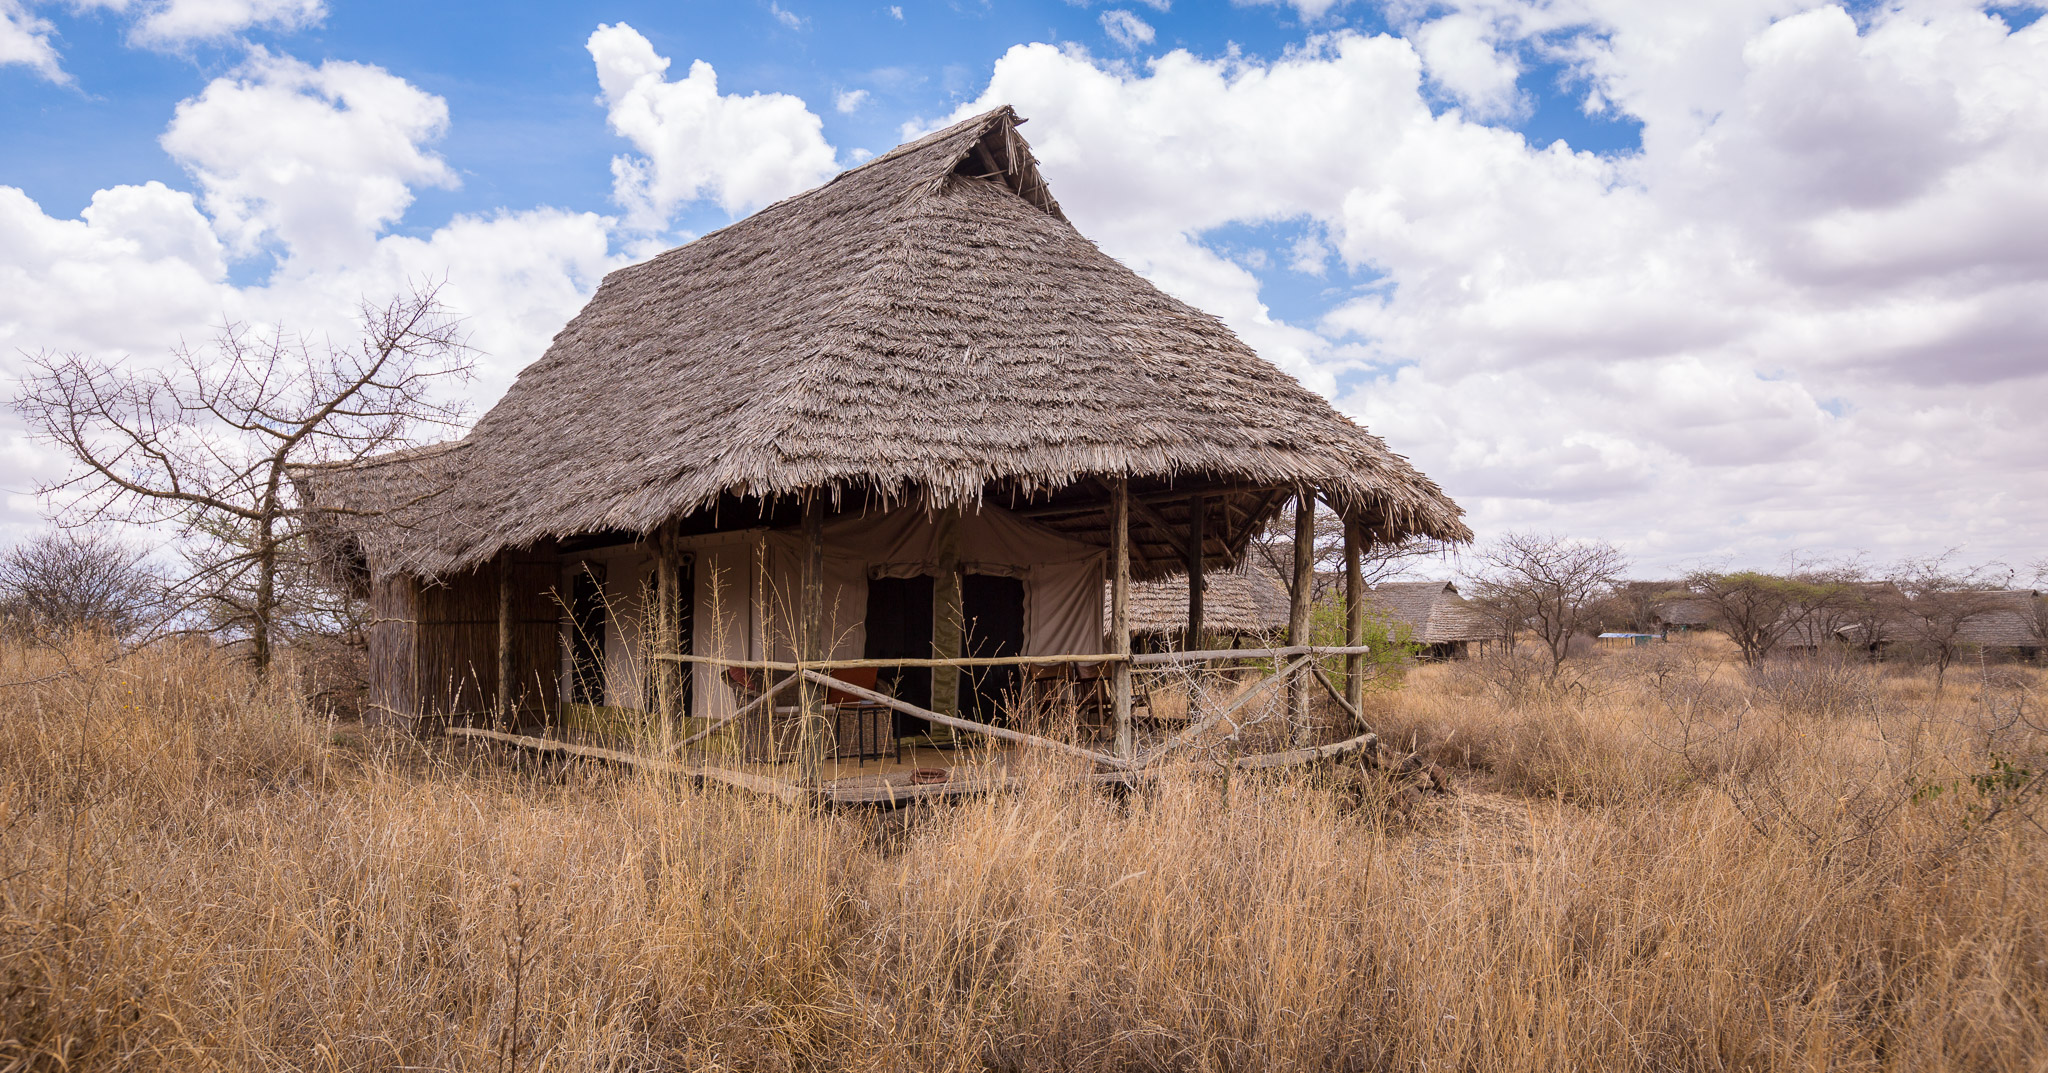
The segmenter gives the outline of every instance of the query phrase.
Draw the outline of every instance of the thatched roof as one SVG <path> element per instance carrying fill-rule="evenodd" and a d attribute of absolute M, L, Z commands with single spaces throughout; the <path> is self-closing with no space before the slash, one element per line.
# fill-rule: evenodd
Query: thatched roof
<path fill-rule="evenodd" d="M 1370 589 L 1368 600 L 1395 622 L 1407 626 L 1415 643 L 1428 645 L 1491 639 L 1497 632 L 1483 614 L 1457 593 L 1454 583 L 1447 581 L 1414 581 L 1410 582 L 1385 582 Z"/>
<path fill-rule="evenodd" d="M 1252 351 L 1216 318 L 1171 298 L 1093 245 L 1060 212 L 1006 106 L 907 144 L 732 225 L 606 277 L 595 295 L 456 449 L 433 456 L 433 463 L 308 472 L 300 483 L 320 503 L 372 510 L 413 497 L 421 481 L 451 489 L 408 518 L 342 520 L 380 570 L 438 574 L 485 561 L 501 549 L 599 531 L 641 533 L 692 513 L 822 491 L 839 503 L 975 504 L 992 494 L 1027 503 L 1099 476 L 1247 488 L 1235 510 L 1278 512 L 1263 488 L 1306 481 L 1388 540 L 1416 532 L 1456 542 L 1471 539 L 1457 506 L 1400 455 Z"/>
<path fill-rule="evenodd" d="M 1703 599 L 1681 597 L 1662 601 L 1655 606 L 1655 613 L 1662 622 L 1669 626 L 1694 627 L 1705 627 L 1712 623 L 1714 615 L 1712 603 Z"/>
<path fill-rule="evenodd" d="M 1232 570 L 1204 573 L 1203 616 L 1205 630 L 1221 633 L 1264 634 L 1287 629 L 1290 616 L 1290 599 L 1282 580 L 1263 564 L 1249 560 Z M 1180 573 L 1155 581 L 1136 583 L 1130 589 L 1130 615 L 1133 633 L 1173 633 L 1186 628 L 1188 599 L 1187 574 Z"/>
<path fill-rule="evenodd" d="M 2033 590 L 2007 590 L 1978 594 L 1985 605 L 1983 611 L 1965 620 L 1957 630 L 1958 638 L 1969 643 L 1991 647 L 2042 647 L 2043 640 L 2037 628 L 2040 594 Z"/>
<path fill-rule="evenodd" d="M 1447 645 L 1453 641 L 1489 641 L 1498 633 L 1480 609 L 1458 593 L 1458 587 L 1450 582 L 1381 582 L 1365 595 L 1384 614 L 1409 630 L 1409 639 L 1420 645 Z"/>

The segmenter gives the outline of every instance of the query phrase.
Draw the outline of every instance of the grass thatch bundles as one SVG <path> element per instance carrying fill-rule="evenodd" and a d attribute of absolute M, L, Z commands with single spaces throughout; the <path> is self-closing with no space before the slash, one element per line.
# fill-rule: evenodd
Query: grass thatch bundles
<path fill-rule="evenodd" d="M 1192 482 L 1309 483 L 1381 535 L 1470 539 L 1457 506 L 1398 454 L 1256 354 L 1215 318 L 1171 298 L 1096 247 L 1069 224 L 1046 188 L 1006 106 L 920 139 L 703 238 L 607 276 L 596 294 L 458 448 L 402 465 L 322 472 L 306 484 L 323 503 L 372 508 L 413 498 L 423 481 L 449 487 L 429 508 L 347 525 L 381 571 L 440 574 L 484 561 L 502 548 L 597 531 L 643 532 L 731 497 L 760 502 L 820 489 L 839 501 L 918 501 L 934 507 L 977 502 L 994 489 L 1029 498 L 1100 476 Z"/>
<path fill-rule="evenodd" d="M 1491 640 L 1499 631 L 1481 611 L 1459 595 L 1454 584 L 1446 581 L 1420 581 L 1383 582 L 1371 590 L 1367 600 L 1395 622 L 1406 626 L 1412 632 L 1410 640 L 1425 645 Z"/>

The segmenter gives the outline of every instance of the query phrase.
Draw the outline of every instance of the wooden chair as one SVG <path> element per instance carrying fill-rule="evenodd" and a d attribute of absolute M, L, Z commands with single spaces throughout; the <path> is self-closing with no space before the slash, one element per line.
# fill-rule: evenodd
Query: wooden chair
<path fill-rule="evenodd" d="M 901 759 L 901 746 L 894 732 L 894 709 L 842 690 L 828 687 L 825 700 L 827 718 L 831 728 L 834 756 L 854 758 L 861 765 L 869 758 Z M 872 691 L 878 688 L 879 668 L 838 668 L 831 672 L 831 677 L 857 687 Z"/>

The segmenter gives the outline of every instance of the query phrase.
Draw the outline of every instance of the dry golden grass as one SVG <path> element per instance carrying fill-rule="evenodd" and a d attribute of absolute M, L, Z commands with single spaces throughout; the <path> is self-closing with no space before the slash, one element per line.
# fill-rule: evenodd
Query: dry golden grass
<path fill-rule="evenodd" d="M 1748 679 L 1704 648 L 1599 659 L 1563 685 L 1516 682 L 1483 667 L 1428 667 L 1374 702 L 1388 729 L 1456 767 L 1458 793 L 1417 805 L 1354 771 L 1295 779 L 1177 779 L 1122 801 L 1058 788 L 910 814 L 816 814 L 588 767 L 547 767 L 321 723 L 204 650 L 155 651 L 101 667 L 74 650 L 79 672 L 0 692 L 0 1068 L 607 1069 L 2042 1069 L 2048 1044 L 2048 853 L 2028 782 L 1967 782 L 1999 757 L 2040 767 L 2031 671 L 1934 694 L 1921 678 L 1851 669 L 1837 684 Z M 8 680 L 58 672 L 56 655 L 0 652 Z M 1953 789 L 1912 800 L 1913 787 L 1959 778 Z"/>

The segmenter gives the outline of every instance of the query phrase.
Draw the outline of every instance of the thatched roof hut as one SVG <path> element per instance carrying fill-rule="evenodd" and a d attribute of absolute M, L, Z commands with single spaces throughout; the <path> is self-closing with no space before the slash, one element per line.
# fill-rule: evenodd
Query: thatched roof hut
<path fill-rule="evenodd" d="M 1703 630 L 1712 624 L 1714 614 L 1712 604 L 1703 599 L 1688 597 L 1675 597 L 1658 602 L 1655 609 L 1658 620 L 1668 629 L 1674 628 L 1684 630 Z"/>
<path fill-rule="evenodd" d="M 1234 569 L 1207 574 L 1204 578 L 1204 629 L 1213 634 L 1252 637 L 1282 635 L 1289 625 L 1290 599 L 1282 579 L 1262 563 L 1248 559 Z M 1131 630 L 1139 635 L 1166 636 L 1185 630 L 1188 608 L 1188 574 L 1183 573 L 1132 585 L 1130 595 Z"/>
<path fill-rule="evenodd" d="M 471 675 L 482 695 L 511 693 L 511 680 L 571 682 L 558 651 L 586 633 L 584 601 L 629 604 L 659 563 L 699 609 L 750 607 L 753 620 L 688 642 L 734 655 L 771 652 L 763 610 L 805 570 L 805 606 L 821 601 L 841 617 L 814 630 L 858 655 L 879 591 L 934 577 L 939 606 L 920 629 L 940 631 L 926 647 L 970 651 L 974 639 L 946 641 L 945 622 L 962 620 L 960 577 L 1010 578 L 1023 586 L 1024 648 L 1095 649 L 1102 582 L 1127 554 L 1133 577 L 1234 566 L 1252 535 L 1301 494 L 1321 498 L 1367 539 L 1471 539 L 1458 506 L 1399 454 L 1251 350 L 1217 319 L 1168 296 L 1075 231 L 1048 188 L 1008 106 L 917 140 L 684 246 L 615 272 L 460 443 L 298 475 L 312 505 L 334 508 L 319 533 L 380 595 L 373 665 L 410 660 L 388 697 L 425 689 L 426 678 Z M 489 632 L 488 576 L 498 582 L 495 641 Z M 621 644 L 617 630 L 592 643 L 600 658 Z M 1121 516 L 1130 518 L 1127 542 L 1110 539 Z"/>
<path fill-rule="evenodd" d="M 1958 630 L 1959 638 L 1967 643 L 1990 648 L 2036 649 L 2044 646 L 2043 626 L 2048 624 L 2048 609 L 2043 609 L 2041 593 L 2034 590 L 2006 590 L 1975 594 L 1982 602 L 1983 610 L 1962 622 Z"/>
<path fill-rule="evenodd" d="M 1367 599 L 1394 623 L 1406 627 L 1413 642 L 1439 655 L 1462 654 L 1465 645 L 1489 642 L 1498 632 L 1481 611 L 1460 595 L 1451 581 L 1398 581 L 1381 583 L 1371 589 Z"/>

